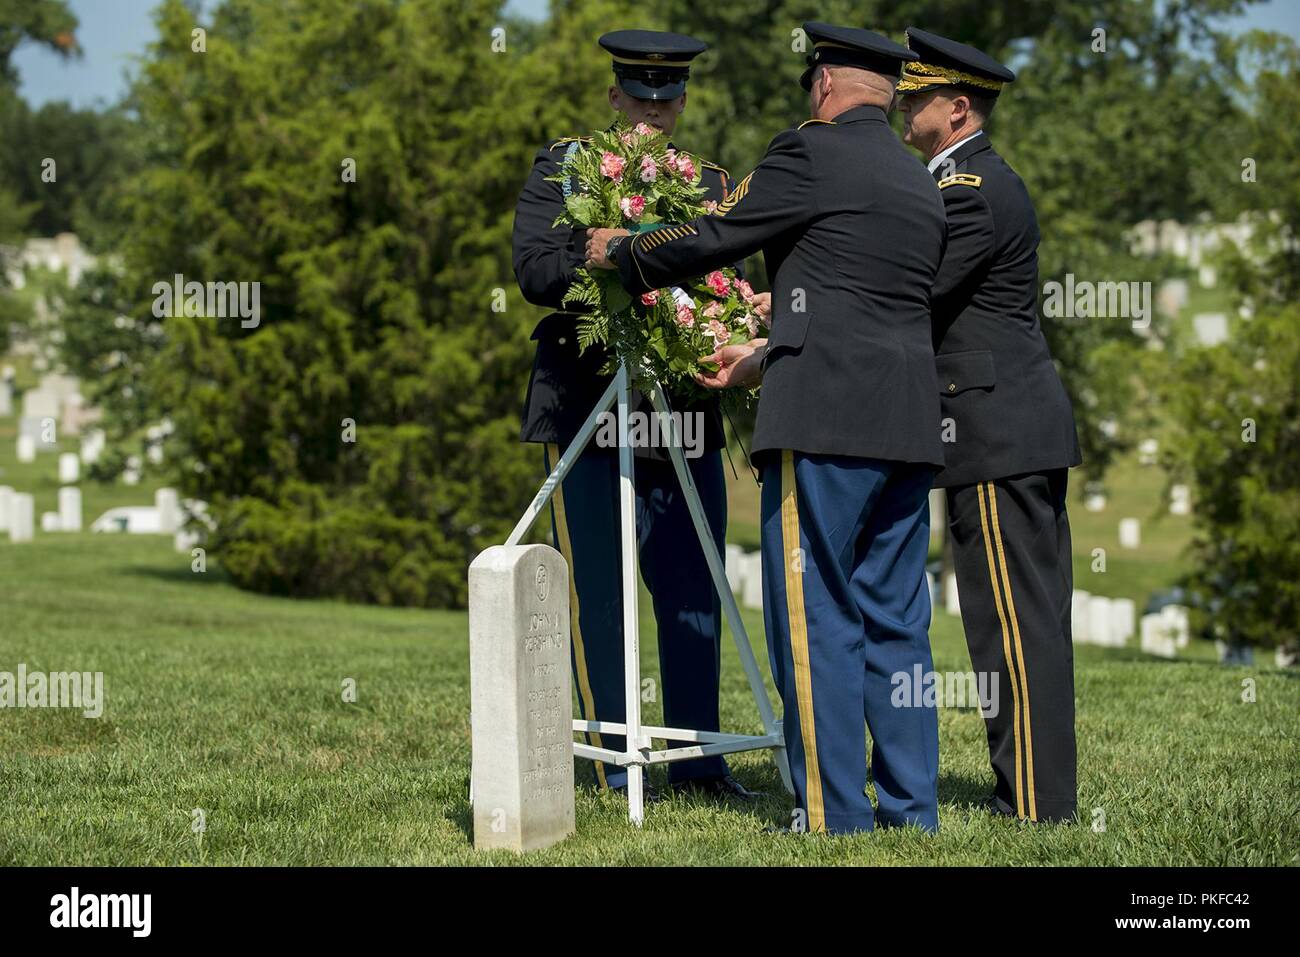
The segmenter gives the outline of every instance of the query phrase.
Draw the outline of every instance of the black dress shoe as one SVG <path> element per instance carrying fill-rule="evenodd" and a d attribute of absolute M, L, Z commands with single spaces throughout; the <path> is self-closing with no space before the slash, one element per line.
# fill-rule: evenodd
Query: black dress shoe
<path fill-rule="evenodd" d="M 754 801 L 766 796 L 763 792 L 750 791 L 731 775 L 727 774 L 719 777 L 693 779 L 674 786 L 679 789 L 684 789 L 704 796 L 716 798 L 727 798 L 745 801 Z"/>

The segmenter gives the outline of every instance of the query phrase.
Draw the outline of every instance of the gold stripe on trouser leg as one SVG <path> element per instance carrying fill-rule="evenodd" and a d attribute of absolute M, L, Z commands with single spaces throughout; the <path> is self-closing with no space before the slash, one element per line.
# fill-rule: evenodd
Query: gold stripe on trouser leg
<path fill-rule="evenodd" d="M 571 628 L 578 673 L 579 692 L 583 702 L 583 709 L 587 720 L 597 721 L 586 661 L 585 650 L 580 624 L 580 606 L 576 586 L 576 578 L 562 487 L 560 482 L 556 486 L 552 499 L 561 554 L 568 565 L 568 570 Z M 603 762 L 594 762 L 599 785 L 603 789 L 607 787 Z M 559 458 L 558 445 L 547 444 L 552 469 Z M 594 741 L 596 747 L 604 747 L 599 732 L 587 733 L 588 742 Z"/>
<path fill-rule="evenodd" d="M 807 628 L 801 572 L 795 570 L 794 554 L 800 547 L 799 520 L 793 454 L 792 450 L 783 450 L 782 455 L 782 502 L 781 506 L 783 558 L 787 609 L 791 650 L 794 668 L 797 704 L 805 761 L 808 828 L 810 832 L 825 831 L 824 799 L 817 754 L 812 685 Z"/>
<path fill-rule="evenodd" d="M 1005 590 L 1008 615 L 1012 629 L 1024 702 L 1024 725 L 1026 772 L 1026 785 L 1030 820 L 1037 821 L 1033 764 L 1031 707 L 1022 642 L 1014 602 L 1009 571 L 1005 558 L 998 516 L 995 487 L 989 482 L 990 509 L 1000 569 Z"/>
<path fill-rule="evenodd" d="M 985 495 L 985 484 L 978 484 L 977 488 L 983 537 L 995 606 L 1002 630 L 1004 655 L 1012 685 L 1013 707 L 1013 736 L 1015 748 L 1015 794 L 1017 815 L 1023 817 L 1025 813 L 1023 789 L 1022 756 L 1020 737 L 1021 706 L 1017 673 L 1012 657 L 1009 628 L 1002 602 L 991 537 Z"/>

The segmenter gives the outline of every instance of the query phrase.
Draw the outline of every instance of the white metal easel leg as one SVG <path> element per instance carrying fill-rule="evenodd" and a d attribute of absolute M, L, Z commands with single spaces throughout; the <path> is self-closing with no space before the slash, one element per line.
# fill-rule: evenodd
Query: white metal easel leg
<path fill-rule="evenodd" d="M 626 743 L 622 752 L 574 741 L 574 755 L 626 768 L 630 822 L 642 825 L 645 807 L 645 771 L 650 764 L 771 748 L 786 789 L 793 793 L 780 721 L 775 717 L 745 629 L 693 481 L 680 447 L 681 439 L 661 387 L 655 383 L 648 393 L 671 433 L 670 456 L 724 610 L 765 729 L 764 735 L 746 735 L 641 725 L 638 589 L 638 556 L 635 508 L 635 475 L 629 421 L 632 376 L 625 365 L 620 368 L 583 425 L 562 454 L 504 544 L 515 545 L 521 541 L 593 437 L 605 412 L 617 408 L 619 444 L 619 508 L 626 721 L 621 723 L 595 720 L 573 720 L 573 731 L 624 735 Z M 698 742 L 688 746 L 651 751 L 652 739 Z"/>
<path fill-rule="evenodd" d="M 648 393 L 660 417 L 661 433 L 666 428 L 670 433 L 669 453 L 717 592 L 766 733 L 782 740 L 782 727 L 775 715 L 733 593 L 726 578 L 724 562 L 718 552 L 693 479 L 681 448 L 681 437 L 662 388 L 656 384 Z M 785 747 L 781 745 L 773 748 L 775 760 L 787 791 L 794 794 Z"/>
<path fill-rule="evenodd" d="M 628 371 L 624 364 L 616 375 L 618 408 L 621 572 L 624 652 L 626 729 L 625 741 L 627 788 L 630 821 L 640 827 L 644 819 L 643 748 L 648 750 L 649 741 L 642 742 L 641 718 L 638 596 L 637 588 L 638 554 L 635 515 L 634 456 L 630 440 L 629 410 L 630 388 Z"/>

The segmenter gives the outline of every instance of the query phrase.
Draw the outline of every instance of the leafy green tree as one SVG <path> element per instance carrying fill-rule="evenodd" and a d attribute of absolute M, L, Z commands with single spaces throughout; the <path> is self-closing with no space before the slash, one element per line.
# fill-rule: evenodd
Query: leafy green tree
<path fill-rule="evenodd" d="M 64 56 L 77 56 L 80 51 L 74 35 L 77 21 L 65 0 L 0 0 L 0 88 L 7 87 L 11 89 L 17 85 L 17 74 L 10 61 L 13 53 L 21 43 L 32 41 L 42 44 Z"/>
<path fill-rule="evenodd" d="M 1293 42 L 1267 34 L 1245 38 L 1243 50 L 1251 67 L 1238 90 L 1248 108 L 1228 133 L 1234 148 L 1216 151 L 1199 175 L 1214 190 L 1217 219 L 1248 223 L 1254 232 L 1244 247 L 1230 246 L 1223 254 L 1224 273 L 1245 310 L 1228 341 L 1211 348 L 1191 347 L 1168 367 L 1163 390 L 1173 412 L 1175 431 L 1168 453 L 1174 476 L 1192 481 L 1195 493 L 1193 557 L 1196 565 L 1187 582 L 1203 599 L 1195 614 L 1201 626 L 1229 641 L 1267 647 L 1300 643 L 1300 361 L 1300 307 L 1295 304 L 1300 285 L 1300 150 L 1292 118 L 1300 109 L 1300 53 Z"/>
<path fill-rule="evenodd" d="M 137 174 L 135 125 L 124 107 L 115 107 L 104 111 L 74 109 L 66 103 L 54 102 L 33 111 L 20 97 L 0 95 L 0 180 L 10 185 L 19 201 L 32 207 L 27 229 L 35 235 L 52 236 L 62 232 L 76 232 L 84 245 L 93 250 L 111 250 L 121 238 L 121 216 L 114 203 L 119 187 Z"/>
<path fill-rule="evenodd" d="M 563 93 L 575 80 L 547 87 L 568 68 L 556 49 L 537 57 L 538 30 L 507 20 L 494 0 L 224 1 L 211 11 L 203 54 L 192 50 L 193 14 L 178 0 L 165 0 L 157 14 L 159 34 L 134 93 L 143 126 L 143 168 L 125 200 L 131 216 L 120 275 L 97 274 L 99 306 L 133 320 L 127 329 L 93 332 L 95 299 L 86 300 L 72 340 L 84 370 L 122 352 L 135 383 L 120 435 L 137 434 L 138 418 L 171 417 L 168 461 L 183 492 L 209 501 L 219 528 L 212 545 L 238 584 L 263 591 L 405 604 L 454 605 L 465 600 L 465 568 L 477 550 L 503 539 L 539 477 L 534 454 L 516 438 L 535 311 L 523 304 L 510 274 L 509 241 L 513 205 L 538 143 L 560 130 L 590 127 Z M 163 317 L 153 346 L 154 288 L 181 273 L 187 281 L 260 282 L 260 316 L 256 328 L 215 316 Z"/>

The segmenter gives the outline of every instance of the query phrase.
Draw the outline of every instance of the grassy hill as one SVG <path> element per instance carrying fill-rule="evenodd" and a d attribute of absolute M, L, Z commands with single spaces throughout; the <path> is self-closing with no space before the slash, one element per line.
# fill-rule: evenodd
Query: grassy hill
<path fill-rule="evenodd" d="M 104 715 L 90 720 L 69 709 L 0 709 L 0 864 L 366 864 L 515 863 L 509 853 L 475 854 L 470 835 L 467 623 L 465 614 L 292 601 L 246 594 L 229 585 L 215 557 L 203 575 L 162 536 L 41 535 L 29 545 L 0 541 L 0 671 L 103 671 L 107 690 Z M 643 830 L 630 828 L 622 799 L 593 790 L 587 764 L 580 766 L 576 837 L 523 863 L 599 864 L 1299 864 L 1293 745 L 1300 731 L 1300 681 L 1268 667 L 1227 669 L 1207 660 L 1157 661 L 1128 649 L 1076 648 L 1081 826 L 1037 828 L 990 817 L 975 806 L 991 787 L 982 721 L 974 710 L 941 710 L 941 831 L 936 837 L 899 831 L 849 838 L 768 835 L 763 828 L 789 822 L 790 805 L 768 756 L 758 753 L 732 758 L 739 778 L 770 795 L 756 807 L 728 806 L 677 796 L 650 808 Z M 1151 580 L 1167 578 L 1174 535 L 1152 529 L 1139 552 L 1110 560 L 1103 593 L 1129 594 L 1150 556 Z M 38 494 L 37 511 L 53 507 L 55 461 L 42 455 L 34 472 L 13 468 L 12 422 L 0 422 L 0 481 Z M 722 715 L 727 729 L 760 731 L 734 650 L 725 647 Z M 938 671 L 970 669 L 959 622 L 939 613 L 932 634 Z M 1077 509 L 1076 544 L 1085 556 L 1092 540 L 1107 544 L 1125 504 L 1117 489 L 1111 509 L 1097 518 Z M 151 491 L 86 486 L 87 522 L 110 504 L 151 502 Z M 642 604 L 644 673 L 658 676 L 652 617 Z M 761 615 L 746 611 L 747 623 L 763 661 Z M 1241 702 L 1244 679 L 1256 682 L 1256 703 Z M 344 680 L 356 681 L 357 703 L 343 703 Z M 203 812 L 206 831 L 191 830 L 196 808 Z"/>

